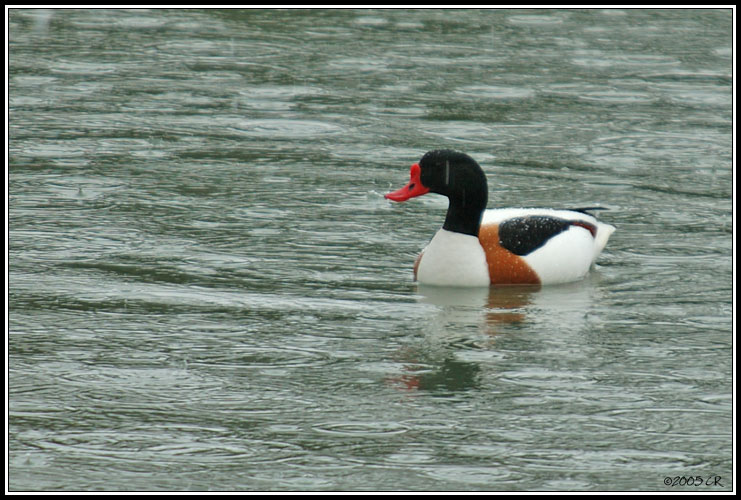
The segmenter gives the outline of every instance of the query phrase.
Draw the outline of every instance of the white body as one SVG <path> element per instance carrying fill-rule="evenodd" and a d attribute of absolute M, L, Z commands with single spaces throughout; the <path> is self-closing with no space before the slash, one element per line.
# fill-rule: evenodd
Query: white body
<path fill-rule="evenodd" d="M 417 280 L 423 284 L 443 286 L 489 286 L 490 282 L 487 260 L 483 249 L 477 237 L 440 229 L 424 250 L 417 272 Z"/>
<path fill-rule="evenodd" d="M 541 284 L 552 284 L 565 283 L 581 279 L 586 275 L 598 256 L 604 248 L 615 227 L 598 221 L 588 214 L 566 210 L 534 209 L 497 209 L 484 211 L 482 225 L 497 224 L 514 217 L 540 215 L 587 222 L 597 227 L 595 238 L 585 227 L 573 226 L 551 238 L 542 246 L 529 254 L 521 257 L 533 270 L 539 276 Z M 490 285 L 490 280 L 486 255 L 477 237 L 440 229 L 424 250 L 417 271 L 417 279 L 420 283 L 428 285 L 473 287 Z"/>

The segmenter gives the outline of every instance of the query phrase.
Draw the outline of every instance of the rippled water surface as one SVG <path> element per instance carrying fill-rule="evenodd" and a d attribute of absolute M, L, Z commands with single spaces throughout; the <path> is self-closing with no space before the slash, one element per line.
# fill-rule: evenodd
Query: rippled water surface
<path fill-rule="evenodd" d="M 702 477 L 704 491 L 732 490 L 732 19 L 731 10 L 381 10 L 377 11 L 13 10 L 9 14 L 9 403 L 9 489 L 14 490 L 698 490 L 672 478 Z M 455 290 L 418 287 L 412 280 L 411 263 L 443 221 L 446 200 L 431 195 L 393 206 L 382 194 L 406 183 L 409 165 L 429 149 L 453 147 L 473 155 L 488 173 L 490 206 L 609 206 L 599 216 L 618 228 L 592 274 L 581 283 L 540 289 Z"/>

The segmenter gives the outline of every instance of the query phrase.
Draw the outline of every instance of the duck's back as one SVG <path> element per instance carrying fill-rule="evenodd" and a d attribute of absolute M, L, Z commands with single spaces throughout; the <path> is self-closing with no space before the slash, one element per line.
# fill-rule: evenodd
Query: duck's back
<path fill-rule="evenodd" d="M 602 223 L 592 216 L 581 211 L 524 208 L 518 209 L 492 209 L 484 212 L 479 233 L 479 239 L 487 259 L 491 284 L 555 284 L 579 280 L 585 276 L 604 247 L 615 228 L 608 224 Z"/>

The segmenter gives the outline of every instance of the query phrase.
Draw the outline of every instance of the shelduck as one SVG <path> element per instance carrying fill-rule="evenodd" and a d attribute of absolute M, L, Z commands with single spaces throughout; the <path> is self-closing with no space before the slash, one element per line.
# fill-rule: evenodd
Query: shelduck
<path fill-rule="evenodd" d="M 414 262 L 414 277 L 419 283 L 429 285 L 470 287 L 512 284 L 548 285 L 576 281 L 585 277 L 616 227 L 599 221 L 586 211 L 596 208 L 563 210 L 531 208 L 486 209 L 488 193 L 486 176 L 477 162 L 466 154 L 450 150 L 434 150 L 425 154 L 420 161 L 411 166 L 409 184 L 384 196 L 388 199 L 399 203 L 428 193 L 436 193 L 448 197 L 449 205 L 444 224 Z"/>

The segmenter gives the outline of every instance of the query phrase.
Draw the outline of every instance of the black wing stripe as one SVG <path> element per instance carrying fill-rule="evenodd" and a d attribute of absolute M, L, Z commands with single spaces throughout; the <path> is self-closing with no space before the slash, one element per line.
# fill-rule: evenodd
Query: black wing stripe
<path fill-rule="evenodd" d="M 584 221 L 570 220 L 547 216 L 524 216 L 506 220 L 499 225 L 499 241 L 500 245 L 516 255 L 524 256 L 543 246 L 548 240 L 566 230 L 573 225 L 585 228 L 594 236 L 597 228 L 592 224 Z"/>

